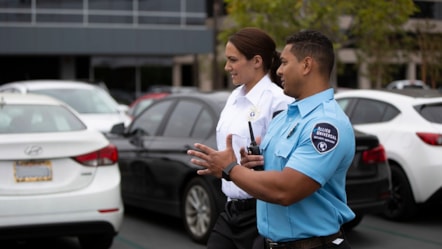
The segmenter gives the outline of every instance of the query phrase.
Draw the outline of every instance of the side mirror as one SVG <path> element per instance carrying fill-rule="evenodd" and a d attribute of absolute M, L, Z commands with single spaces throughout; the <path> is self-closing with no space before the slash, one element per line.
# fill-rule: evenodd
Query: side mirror
<path fill-rule="evenodd" d="M 125 128 L 124 123 L 119 123 L 114 125 L 113 125 L 110 131 L 111 134 L 117 134 L 121 135 L 124 134 Z"/>
<path fill-rule="evenodd" d="M 121 113 L 128 113 L 129 107 L 128 105 L 123 104 L 119 104 L 118 107 L 118 111 Z"/>

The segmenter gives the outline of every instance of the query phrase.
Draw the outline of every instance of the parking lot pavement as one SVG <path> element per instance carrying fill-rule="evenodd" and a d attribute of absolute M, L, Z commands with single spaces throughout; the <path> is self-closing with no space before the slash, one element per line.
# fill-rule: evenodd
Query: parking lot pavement
<path fill-rule="evenodd" d="M 442 207 L 438 207 L 433 210 L 422 210 L 421 215 L 412 221 L 404 222 L 395 222 L 389 221 L 381 217 L 373 215 L 367 215 L 360 224 L 351 232 L 347 236 L 352 248 L 359 249 L 417 249 L 438 249 L 442 248 L 442 213 L 438 211 Z M 155 249 L 159 248 L 176 249 L 202 249 L 206 248 L 205 246 L 194 242 L 189 239 L 180 220 L 162 215 L 141 211 L 139 212 L 130 212 L 126 213 L 122 228 L 120 233 L 115 239 L 111 249 Z M 32 249 L 36 248 L 57 249 L 61 248 L 66 249 L 80 249 L 79 243 L 75 239 L 69 238 L 64 239 L 41 239 L 30 241 L 26 241 L 2 243 L 0 248 L 15 249 Z"/>
<path fill-rule="evenodd" d="M 376 248 L 391 249 L 395 249 L 399 248 L 403 249 L 412 248 L 431 249 L 442 248 L 442 214 L 437 210 L 442 210 L 440 208 L 426 209 L 422 210 L 421 215 L 411 221 L 405 222 L 392 222 L 378 216 L 366 216 L 359 226 L 356 227 L 355 230 L 348 234 L 348 238 L 353 248 L 364 249 L 372 249 Z"/>

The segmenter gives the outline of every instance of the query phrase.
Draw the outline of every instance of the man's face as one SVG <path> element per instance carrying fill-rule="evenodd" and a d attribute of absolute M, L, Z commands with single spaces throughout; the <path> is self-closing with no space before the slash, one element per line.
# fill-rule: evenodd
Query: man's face
<path fill-rule="evenodd" d="M 285 94 L 292 97 L 296 98 L 299 94 L 300 88 L 302 84 L 302 74 L 304 67 L 304 63 L 298 61 L 298 60 L 291 51 L 292 45 L 290 44 L 285 46 L 281 53 L 281 64 L 276 73 L 281 77 L 283 89 Z"/>

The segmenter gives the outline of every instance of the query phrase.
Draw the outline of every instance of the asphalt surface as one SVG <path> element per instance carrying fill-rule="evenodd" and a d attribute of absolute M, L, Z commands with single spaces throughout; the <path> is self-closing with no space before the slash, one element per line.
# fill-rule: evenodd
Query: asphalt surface
<path fill-rule="evenodd" d="M 347 234 L 347 238 L 354 249 L 417 249 L 442 249 L 442 244 L 442 206 L 422 210 L 420 215 L 411 221 L 403 222 L 395 222 L 389 221 L 379 216 L 373 215 L 365 216 L 361 223 L 352 231 Z M 202 249 L 206 246 L 191 241 L 187 236 L 180 220 L 178 219 L 141 210 L 133 209 L 127 209 L 124 221 L 120 232 L 115 239 L 111 249 Z M 35 248 L 58 249 L 80 249 L 78 242 L 75 238 L 60 238 L 56 239 L 42 239 L 26 241 L 0 241 L 0 249 L 28 249 Z"/>

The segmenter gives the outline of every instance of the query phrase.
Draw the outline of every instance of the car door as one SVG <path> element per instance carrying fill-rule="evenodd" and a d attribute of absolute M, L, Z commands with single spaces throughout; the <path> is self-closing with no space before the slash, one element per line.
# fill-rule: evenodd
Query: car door
<path fill-rule="evenodd" d="M 154 190 L 155 182 L 149 165 L 153 164 L 152 159 L 146 156 L 145 150 L 147 150 L 149 143 L 151 143 L 163 125 L 170 111 L 175 104 L 175 100 L 167 100 L 157 104 L 139 115 L 130 125 L 124 135 L 117 138 L 111 138 L 113 143 L 117 146 L 119 153 L 119 164 L 122 177 L 121 188 L 124 201 L 128 204 L 140 207 L 149 207 L 146 202 Z"/>
<path fill-rule="evenodd" d="M 187 150 L 192 147 L 195 142 L 205 143 L 210 136 L 214 141 L 214 136 L 217 118 L 213 111 L 203 102 L 197 99 L 183 98 L 177 102 L 167 118 L 159 132 L 146 147 L 143 151 L 140 156 L 145 159 L 146 165 L 146 170 L 151 173 L 152 181 L 152 191 L 147 195 L 151 204 L 156 203 L 163 205 L 162 210 L 170 208 L 169 213 L 178 215 L 180 211 L 179 206 L 181 190 L 189 177 L 196 176 L 196 166 L 190 163 L 191 157 L 187 155 Z M 169 204 L 164 208 L 164 202 Z"/>

